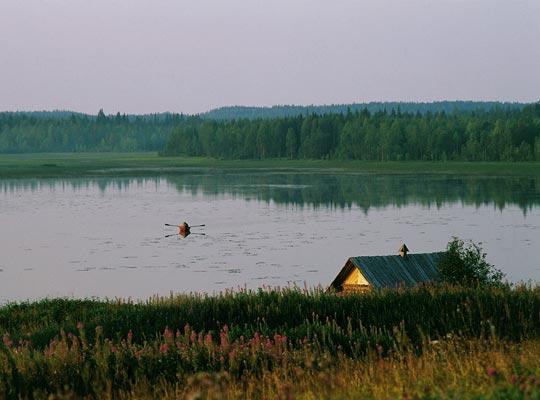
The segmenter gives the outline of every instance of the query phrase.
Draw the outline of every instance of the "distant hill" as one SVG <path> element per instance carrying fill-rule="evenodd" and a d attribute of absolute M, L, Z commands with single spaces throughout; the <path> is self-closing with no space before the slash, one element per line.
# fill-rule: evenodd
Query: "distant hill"
<path fill-rule="evenodd" d="M 204 119 L 224 120 L 241 119 L 266 119 L 298 116 L 303 115 L 345 114 L 349 109 L 353 112 L 366 109 L 371 113 L 382 111 L 390 112 L 399 110 L 403 113 L 419 113 L 424 114 L 428 112 L 434 113 L 443 111 L 447 113 L 452 113 L 458 111 L 487 111 L 497 108 L 508 110 L 515 109 L 520 110 L 529 103 L 485 101 L 440 101 L 436 102 L 378 102 L 322 105 L 278 105 L 266 107 L 246 106 L 225 106 L 195 115 Z M 52 111 L 28 111 L 0 112 L 0 114 L 16 116 L 27 116 L 40 119 L 64 119 L 74 116 L 94 119 L 98 115 L 65 110 L 56 110 Z M 161 122 L 180 117 L 189 117 L 189 114 L 169 112 L 138 114 L 121 114 L 131 121 L 140 120 Z M 116 116 L 115 113 L 108 116 Z"/>
<path fill-rule="evenodd" d="M 98 113 L 94 114 L 90 114 L 66 110 L 56 110 L 52 111 L 10 111 L 0 112 L 0 115 L 5 116 L 11 116 L 18 117 L 25 116 L 40 119 L 60 120 L 69 118 L 73 116 L 80 117 L 85 117 L 89 119 L 95 119 Z M 126 117 L 131 121 L 139 120 L 148 121 L 156 121 L 161 122 L 166 121 L 172 118 L 187 116 L 184 114 L 179 114 L 168 112 L 161 112 L 163 113 L 141 114 L 121 114 L 121 116 Z M 113 117 L 117 115 L 116 113 L 108 115 Z"/>
<path fill-rule="evenodd" d="M 366 109 L 372 113 L 380 111 L 385 111 L 390 112 L 393 110 L 405 113 L 414 113 L 419 112 L 422 114 L 429 112 L 442 112 L 451 113 L 457 111 L 475 111 L 479 110 L 488 111 L 495 108 L 512 109 L 522 109 L 527 103 L 483 101 L 439 101 L 437 102 L 378 102 L 343 104 L 299 106 L 297 105 L 279 105 L 268 107 L 238 106 L 230 106 L 217 108 L 200 114 L 201 118 L 220 120 L 243 119 L 256 119 L 260 118 L 265 119 L 315 114 L 320 115 L 336 113 L 346 113 L 349 109 L 354 112 Z"/>
<path fill-rule="evenodd" d="M 91 118 L 96 116 L 67 110 L 55 110 L 53 111 L 6 111 L 0 112 L 0 114 L 7 116 L 11 115 L 17 117 L 21 116 L 25 116 L 42 119 L 65 119 L 71 117 L 72 115 L 76 116 L 81 117 L 85 116 Z"/>

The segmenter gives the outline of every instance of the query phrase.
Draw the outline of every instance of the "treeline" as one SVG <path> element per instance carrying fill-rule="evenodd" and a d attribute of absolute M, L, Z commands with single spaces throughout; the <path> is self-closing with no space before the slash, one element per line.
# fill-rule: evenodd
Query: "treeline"
<path fill-rule="evenodd" d="M 400 109 L 372 112 L 366 109 L 325 114 L 319 113 L 277 118 L 218 120 L 203 117 L 168 113 L 136 116 L 119 114 L 107 116 L 101 111 L 95 116 L 62 112 L 48 113 L 0 113 L 0 153 L 63 152 L 110 152 L 159 151 L 165 155 L 204 156 L 231 159 L 255 159 L 276 158 L 307 159 L 406 160 L 444 160 L 521 161 L 540 160 L 540 103 L 522 107 L 497 107 L 486 110 L 441 112 L 404 112 Z"/>
<path fill-rule="evenodd" d="M 434 113 L 442 112 L 451 113 L 463 111 L 476 111 L 480 110 L 487 111 L 497 108 L 502 109 L 521 109 L 526 105 L 522 103 L 496 102 L 468 101 L 439 101 L 437 102 L 378 102 L 324 105 L 309 105 L 305 106 L 295 105 L 277 105 L 269 107 L 239 106 L 229 106 L 217 108 L 201 114 L 202 118 L 219 120 L 273 118 L 292 117 L 301 115 L 341 113 L 346 113 L 349 109 L 353 112 L 358 111 L 367 110 L 371 113 L 383 111 L 390 112 L 399 110 L 405 113 L 420 113 L 424 114 L 429 112 Z"/>
<path fill-rule="evenodd" d="M 489 111 L 422 113 L 404 113 L 399 111 L 371 113 L 367 110 L 343 113 L 252 120 L 246 119 L 226 121 L 192 119 L 183 121 L 167 141 L 163 154 L 170 155 L 203 156 L 233 159 L 258 159 L 286 157 L 292 159 L 325 159 L 330 158 L 364 160 L 459 160 L 482 161 L 525 161 L 540 160 L 540 103 L 525 106 L 522 110 L 510 109 L 493 109 Z"/>
<path fill-rule="evenodd" d="M 106 116 L 101 109 L 97 116 L 64 112 L 8 113 L 0 113 L 0 153 L 64 152 L 109 152 L 158 151 L 162 149 L 173 129 L 185 123 L 190 118 L 177 114 L 162 114 L 138 116 L 131 116 L 118 114 Z"/>

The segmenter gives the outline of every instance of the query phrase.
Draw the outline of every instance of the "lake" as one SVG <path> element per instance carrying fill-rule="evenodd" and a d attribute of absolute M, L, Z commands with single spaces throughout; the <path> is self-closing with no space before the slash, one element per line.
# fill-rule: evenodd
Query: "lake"
<path fill-rule="evenodd" d="M 222 171 L 195 169 L 158 178 L 0 179 L 0 302 L 59 296 L 144 298 L 176 292 L 217 292 L 233 288 L 294 285 L 328 286 L 349 256 L 395 254 L 403 241 L 413 253 L 442 251 L 453 235 L 481 242 L 490 262 L 505 272 L 510 281 L 540 281 L 540 179 L 536 177 L 468 177 L 448 175 L 383 175 L 335 172 L 291 171 Z M 206 228 L 193 228 L 194 234 L 184 239 L 174 235 L 176 229 L 163 227 L 165 223 L 179 223 L 185 220 L 192 224 L 206 224 Z"/>

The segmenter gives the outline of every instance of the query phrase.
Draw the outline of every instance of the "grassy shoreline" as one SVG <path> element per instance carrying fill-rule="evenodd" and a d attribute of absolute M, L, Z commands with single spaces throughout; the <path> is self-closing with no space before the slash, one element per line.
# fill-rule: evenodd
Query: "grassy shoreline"
<path fill-rule="evenodd" d="M 236 170 L 299 171 L 324 172 L 342 172 L 392 174 L 450 174 L 500 176 L 540 176 L 540 162 L 518 162 L 514 163 L 502 162 L 431 162 L 425 161 L 381 162 L 333 160 L 294 160 L 280 159 L 258 160 L 222 160 L 193 157 L 161 157 L 154 153 L 48 153 L 46 154 L 30 154 L 0 155 L 0 179 L 21 178 L 124 176 L 157 176 L 184 173 L 196 169 Z"/>
<path fill-rule="evenodd" d="M 540 398 L 540 319 L 540 286 L 512 288 L 424 287 L 337 296 L 331 293 L 293 289 L 231 292 L 210 296 L 192 294 L 150 299 L 145 302 L 52 299 L 29 303 L 15 303 L 0 307 L 0 398 L 157 398 L 253 398 L 259 399 L 296 398 L 374 399 L 505 398 Z"/>

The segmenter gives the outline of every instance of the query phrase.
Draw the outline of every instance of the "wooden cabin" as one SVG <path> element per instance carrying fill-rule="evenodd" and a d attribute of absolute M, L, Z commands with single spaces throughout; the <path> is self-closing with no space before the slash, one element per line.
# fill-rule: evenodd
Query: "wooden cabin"
<path fill-rule="evenodd" d="M 402 245 L 398 255 L 376 256 L 362 256 L 349 258 L 329 288 L 338 292 L 365 291 L 374 288 L 393 288 L 405 286 L 414 286 L 420 283 L 426 283 L 434 280 L 438 277 L 437 265 L 444 252 L 408 254 L 408 249 L 406 245 Z"/>

